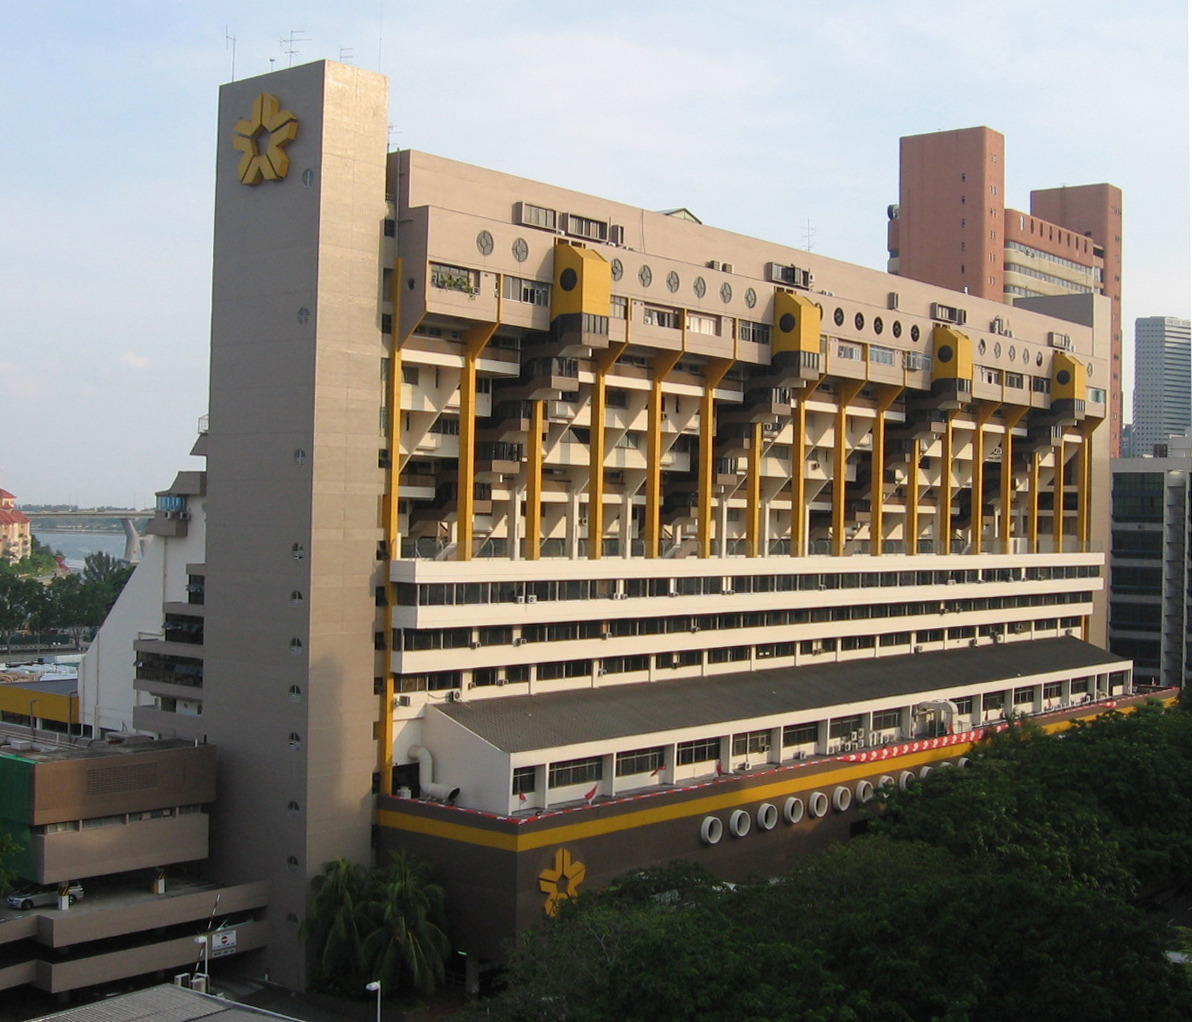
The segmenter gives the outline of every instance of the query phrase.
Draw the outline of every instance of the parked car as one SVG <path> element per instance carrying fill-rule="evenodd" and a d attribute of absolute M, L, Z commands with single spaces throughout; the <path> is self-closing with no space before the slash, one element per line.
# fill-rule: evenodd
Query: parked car
<path fill-rule="evenodd" d="M 6 900 L 9 907 L 27 910 L 35 907 L 58 906 L 59 884 L 47 884 L 23 883 L 17 885 L 7 896 Z M 69 904 L 73 904 L 85 894 L 81 883 L 73 882 L 68 887 Z"/>

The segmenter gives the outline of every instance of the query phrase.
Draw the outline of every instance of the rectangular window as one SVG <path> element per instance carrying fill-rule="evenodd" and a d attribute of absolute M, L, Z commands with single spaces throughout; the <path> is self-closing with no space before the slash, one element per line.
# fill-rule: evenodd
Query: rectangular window
<path fill-rule="evenodd" d="M 664 760 L 664 751 L 662 747 L 657 747 L 616 753 L 615 768 L 616 777 L 621 777 L 640 774 L 655 773 L 662 768 Z"/>
<path fill-rule="evenodd" d="M 453 290 L 471 294 L 479 293 L 479 272 L 470 269 L 446 264 L 430 263 L 432 287 L 442 289 Z"/>
<path fill-rule="evenodd" d="M 551 230 L 555 230 L 557 225 L 557 214 L 555 210 L 539 207 L 526 202 L 521 202 L 520 221 L 523 225 Z"/>
<path fill-rule="evenodd" d="M 1035 690 L 1033 686 L 1013 689 L 1013 700 L 1015 705 L 1033 704 Z"/>
<path fill-rule="evenodd" d="M 958 715 L 962 716 L 971 715 L 973 708 L 973 697 L 961 697 L 952 700 L 956 706 Z"/>
<path fill-rule="evenodd" d="M 1060 698 L 1062 694 L 1062 685 L 1059 683 L 1050 683 L 1043 686 L 1043 698 L 1047 700 L 1056 699 Z"/>
<path fill-rule="evenodd" d="M 782 737 L 783 746 L 787 747 L 799 745 L 814 744 L 818 741 L 818 723 L 807 723 L 784 726 Z"/>
<path fill-rule="evenodd" d="M 933 357 L 927 354 L 918 352 L 909 351 L 904 353 L 904 368 L 908 370 L 917 371 L 931 371 L 933 364 Z"/>
<path fill-rule="evenodd" d="M 732 740 L 732 755 L 736 756 L 768 753 L 771 745 L 771 733 L 769 729 L 760 729 L 752 731 L 733 735 Z"/>
<path fill-rule="evenodd" d="M 604 241 L 608 235 L 608 224 L 603 221 L 567 214 L 564 229 L 567 234 L 597 241 Z"/>
<path fill-rule="evenodd" d="M 896 365 L 895 356 L 895 350 L 883 347 L 870 345 L 869 358 L 871 363 L 876 364 L 892 366 Z"/>
<path fill-rule="evenodd" d="M 536 767 L 530 766 L 514 768 L 512 783 L 512 795 L 532 794 L 536 789 Z"/>
<path fill-rule="evenodd" d="M 713 336 L 720 336 L 720 318 L 688 312 L 687 317 L 687 329 L 689 333 L 695 333 Z"/>
<path fill-rule="evenodd" d="M 1037 377 L 1032 377 L 1032 391 L 1036 393 L 1050 393 L 1050 379 L 1045 377 Z"/>
<path fill-rule="evenodd" d="M 550 764 L 548 785 L 551 789 L 602 780 L 603 757 L 596 756 Z"/>
<path fill-rule="evenodd" d="M 530 279 L 508 276 L 504 280 L 504 297 L 508 300 L 543 307 L 549 307 L 551 300 L 551 284 Z"/>
<path fill-rule="evenodd" d="M 829 726 L 829 737 L 835 739 L 846 739 L 860 733 L 862 729 L 862 715 L 852 715 L 831 720 Z"/>
<path fill-rule="evenodd" d="M 738 339 L 760 344 L 769 344 L 771 336 L 771 327 L 767 324 L 741 320 L 738 323 Z"/>
<path fill-rule="evenodd" d="M 837 357 L 843 360 L 862 360 L 862 351 L 860 346 L 842 343 L 838 343 L 837 348 Z"/>
<path fill-rule="evenodd" d="M 610 302 L 610 318 L 614 319 L 627 320 L 628 316 L 628 298 L 620 296 L 612 296 Z"/>
<path fill-rule="evenodd" d="M 643 309 L 643 321 L 644 325 L 673 329 L 677 329 L 679 325 L 678 310 L 647 305 Z"/>
<path fill-rule="evenodd" d="M 878 711 L 873 714 L 872 723 L 873 730 L 884 730 L 895 729 L 900 726 L 901 716 L 901 710 L 893 709 L 895 710 Z"/>
<path fill-rule="evenodd" d="M 1023 375 L 1020 373 L 1005 372 L 1004 378 L 1006 388 L 1022 389 L 1024 385 Z"/>
<path fill-rule="evenodd" d="M 676 764 L 681 765 L 687 765 L 718 760 L 720 756 L 720 738 L 707 738 L 705 739 L 678 743 L 676 750 Z"/>
<path fill-rule="evenodd" d="M 419 383 L 420 372 L 418 366 L 413 366 L 403 365 L 402 370 L 402 382 L 407 384 L 416 385 Z"/>
<path fill-rule="evenodd" d="M 994 710 L 1001 710 L 1005 703 L 1005 692 L 995 692 L 993 693 L 987 693 L 982 696 L 982 709 L 987 711 Z"/>

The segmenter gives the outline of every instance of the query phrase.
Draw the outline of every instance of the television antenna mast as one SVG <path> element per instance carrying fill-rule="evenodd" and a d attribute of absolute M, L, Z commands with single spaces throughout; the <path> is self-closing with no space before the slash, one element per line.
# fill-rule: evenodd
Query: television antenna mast
<path fill-rule="evenodd" d="M 803 228 L 804 249 L 809 252 L 812 250 L 815 237 L 817 232 L 815 228 L 808 217 Z"/>
<path fill-rule="evenodd" d="M 348 64 L 352 64 L 354 60 L 354 51 L 352 47 L 339 47 L 339 62 Z"/>
<path fill-rule="evenodd" d="M 230 50 L 231 54 L 231 80 L 236 81 L 235 67 L 236 37 L 229 35 L 228 27 L 225 23 L 225 51 Z"/>
<path fill-rule="evenodd" d="M 286 54 L 288 58 L 288 67 L 292 67 L 292 62 L 293 58 L 299 51 L 296 44 L 301 42 L 310 41 L 303 30 L 294 30 L 292 28 L 288 37 L 283 37 L 279 42 L 282 52 Z"/>

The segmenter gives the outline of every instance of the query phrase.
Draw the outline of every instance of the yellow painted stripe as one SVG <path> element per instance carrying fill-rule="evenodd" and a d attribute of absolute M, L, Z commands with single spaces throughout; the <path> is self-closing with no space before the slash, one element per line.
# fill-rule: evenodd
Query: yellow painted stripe
<path fill-rule="evenodd" d="M 909 754 L 893 760 L 852 764 L 816 775 L 808 775 L 802 772 L 772 783 L 715 794 L 693 800 L 669 803 L 619 815 L 552 827 L 523 834 L 496 832 L 472 826 L 387 810 L 378 810 L 377 821 L 379 826 L 516 852 L 528 851 L 558 843 L 595 837 L 706 814 L 806 791 L 814 791 L 848 783 L 885 770 L 898 771 L 965 754 L 972 748 L 972 743 L 959 743 L 945 748 Z"/>

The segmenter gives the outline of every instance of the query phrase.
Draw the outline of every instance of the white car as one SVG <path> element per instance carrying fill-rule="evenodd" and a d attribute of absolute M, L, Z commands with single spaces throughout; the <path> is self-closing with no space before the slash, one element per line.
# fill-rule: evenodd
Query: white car
<path fill-rule="evenodd" d="M 20 883 L 7 896 L 6 900 L 9 907 L 27 910 L 35 907 L 58 906 L 59 884 L 50 884 Z M 74 904 L 76 900 L 85 896 L 82 884 L 72 882 L 68 889 L 68 899 L 70 904 Z"/>

